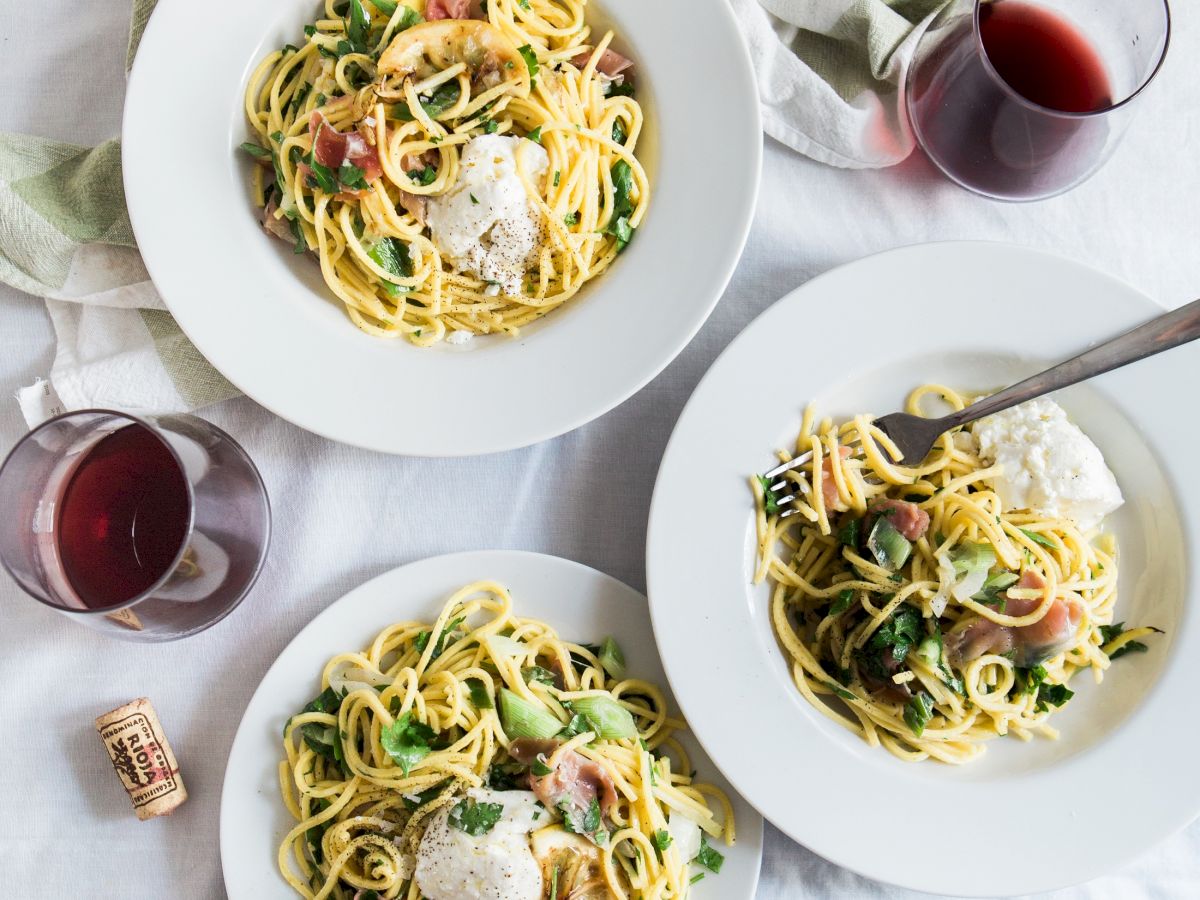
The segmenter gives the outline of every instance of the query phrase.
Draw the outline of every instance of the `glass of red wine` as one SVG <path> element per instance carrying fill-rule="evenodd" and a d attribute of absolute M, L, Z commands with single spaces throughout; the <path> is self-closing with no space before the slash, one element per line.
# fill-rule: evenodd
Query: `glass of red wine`
<path fill-rule="evenodd" d="M 1170 15 L 1166 0 L 956 0 L 920 39 L 906 84 L 907 107 L 916 138 L 928 156 L 950 179 L 977 193 L 1001 200 L 1037 200 L 1060 194 L 1087 179 L 1106 161 L 1128 125 L 1138 98 L 1160 69 L 1170 38 Z"/>
<path fill-rule="evenodd" d="M 269 545 L 270 511 L 265 487 L 253 462 L 229 435 L 199 418 L 186 415 L 136 417 L 115 411 L 87 410 L 52 418 L 21 439 L 0 468 L 0 562 L 26 592 L 56 611 L 117 637 L 141 641 L 170 641 L 204 630 L 231 612 L 249 591 L 262 567 Z"/>

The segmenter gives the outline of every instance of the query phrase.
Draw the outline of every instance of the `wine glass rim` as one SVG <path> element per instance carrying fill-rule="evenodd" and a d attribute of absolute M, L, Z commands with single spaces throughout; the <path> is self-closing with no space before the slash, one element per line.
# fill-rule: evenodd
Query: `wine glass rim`
<path fill-rule="evenodd" d="M 122 411 L 98 408 L 88 408 L 68 411 L 47 419 L 31 429 L 14 446 L 0 463 L 0 475 L 21 447 L 37 434 L 49 426 L 77 416 L 102 415 L 123 419 L 130 423 L 142 426 L 158 440 L 172 456 L 184 478 L 188 499 L 188 520 L 185 535 L 172 562 L 166 569 L 163 575 L 144 591 L 127 601 L 114 605 L 95 608 L 86 607 L 80 608 L 64 606 L 33 593 L 9 566 L 6 560 L 0 558 L 0 563 L 19 586 L 31 597 L 51 609 L 73 615 L 108 615 L 128 609 L 153 595 L 170 577 L 178 567 L 189 545 L 195 522 L 195 500 L 193 487 L 186 475 L 186 469 L 182 460 L 174 448 L 159 432 L 159 428 L 150 420 Z"/>
<path fill-rule="evenodd" d="M 1126 106 L 1145 91 L 1154 80 L 1164 65 L 1172 34 L 1172 21 L 1169 0 L 1161 0 L 1164 17 L 1164 33 L 1158 59 L 1138 87 L 1118 102 L 1111 104 L 1099 109 L 1080 112 L 1065 111 L 1042 105 L 1029 99 L 1014 89 L 996 70 L 983 43 L 980 28 L 980 10 L 983 5 L 995 0 L 975 0 L 972 21 L 973 33 L 976 49 L 986 69 L 1005 92 L 1016 102 L 1037 112 L 1066 119 L 1085 119 L 1105 115 Z"/>

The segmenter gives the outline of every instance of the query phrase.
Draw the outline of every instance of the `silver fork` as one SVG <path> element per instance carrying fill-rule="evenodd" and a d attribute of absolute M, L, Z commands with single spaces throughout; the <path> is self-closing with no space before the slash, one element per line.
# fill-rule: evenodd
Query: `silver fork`
<path fill-rule="evenodd" d="M 896 445 L 905 460 L 923 461 L 938 438 L 947 431 L 1080 382 L 1200 338 L 1200 299 L 1156 318 L 1120 336 L 1110 340 L 1060 364 L 941 418 L 929 419 L 904 413 L 893 413 L 873 421 Z M 811 450 L 763 474 L 768 482 L 812 460 Z M 782 480 L 769 485 L 773 492 L 792 485 Z M 780 506 L 796 499 L 796 493 L 776 500 Z M 805 493 L 806 483 L 800 490 Z"/>

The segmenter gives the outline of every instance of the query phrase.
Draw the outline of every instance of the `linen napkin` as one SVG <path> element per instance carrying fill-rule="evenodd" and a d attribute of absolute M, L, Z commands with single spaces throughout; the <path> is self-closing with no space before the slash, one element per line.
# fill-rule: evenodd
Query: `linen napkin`
<path fill-rule="evenodd" d="M 136 247 L 125 204 L 122 182 L 120 144 L 115 140 L 90 148 L 24 135 L 0 134 L 0 282 L 44 298 L 56 335 L 56 354 L 49 377 L 19 391 L 17 398 L 29 426 L 68 409 L 102 407 L 149 413 L 191 410 L 238 394 L 204 359 L 176 325 L 150 281 Z M 135 0 L 127 56 L 128 70 L 156 0 Z"/>
<path fill-rule="evenodd" d="M 820 162 L 846 168 L 875 168 L 899 164 L 916 146 L 903 105 L 906 77 L 917 41 L 949 0 L 730 0 L 748 43 L 757 76 L 765 131 L 777 140 Z"/>

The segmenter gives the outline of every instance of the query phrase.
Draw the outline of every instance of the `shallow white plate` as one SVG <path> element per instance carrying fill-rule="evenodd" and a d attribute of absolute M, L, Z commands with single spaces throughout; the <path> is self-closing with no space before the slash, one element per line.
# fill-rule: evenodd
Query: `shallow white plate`
<path fill-rule="evenodd" d="M 1143 295 L 1103 274 L 1050 255 L 1002 244 L 948 243 L 905 248 L 865 259 L 813 280 L 766 311 L 724 352 L 691 397 L 666 450 L 653 498 L 648 535 L 648 585 L 655 631 L 672 687 L 699 740 L 746 798 L 783 831 L 825 857 L 866 876 L 920 890 L 963 896 L 1036 892 L 1079 882 L 1121 865 L 1191 820 L 1200 809 L 1200 766 L 1196 765 L 1194 701 L 1200 678 L 1200 637 L 1189 576 L 1198 552 L 1195 504 L 1200 498 L 1200 471 L 1193 461 L 1200 438 L 1190 399 L 1200 363 L 1200 346 L 1184 347 L 1060 394 L 1059 401 L 1101 447 L 1128 500 L 1110 523 L 1122 546 L 1118 619 L 1164 627 L 1147 654 L 1120 658 L 1099 687 L 1083 672 L 1071 683 L 1078 696 L 1052 722 L 1062 731 L 1061 741 L 994 740 L 981 760 L 964 767 L 902 762 L 819 715 L 795 689 L 769 625 L 766 589 L 750 586 L 755 549 L 749 476 L 774 465 L 773 450 L 791 445 L 808 401 L 832 417 L 895 411 L 913 386 L 932 380 L 968 390 L 996 389 L 1163 312 Z"/>
<path fill-rule="evenodd" d="M 278 795 L 277 764 L 282 755 L 282 730 L 287 718 L 319 692 L 319 674 L 331 655 L 366 646 L 381 629 L 396 621 L 433 619 L 453 592 L 472 581 L 488 579 L 500 582 L 512 592 L 517 615 L 544 619 L 565 637 L 591 641 L 612 634 L 624 650 L 629 672 L 668 688 L 655 648 L 645 598 L 621 582 L 581 564 L 550 556 L 514 551 L 480 551 L 440 556 L 404 566 L 371 580 L 331 605 L 297 635 L 268 671 L 249 704 L 236 735 L 224 780 L 220 820 L 221 859 L 230 900 L 260 900 L 295 896 L 276 870 L 278 844 L 294 824 Z M 725 789 L 734 805 L 738 839 L 733 848 L 714 844 L 726 857 L 720 875 L 707 874 L 694 890 L 696 900 L 749 900 L 754 896 L 762 853 L 763 825 L 761 817 L 733 792 L 689 734 L 682 735 L 701 779 Z"/>
<path fill-rule="evenodd" d="M 248 179 L 252 162 L 235 148 L 249 137 L 241 97 L 251 69 L 265 53 L 297 38 L 319 10 L 318 0 L 249 0 L 215 25 L 211 4 L 161 0 L 142 41 L 128 87 L 123 130 L 124 183 L 131 219 L 148 270 L 178 323 L 205 357 L 238 388 L 283 418 L 326 437 L 372 449 L 409 455 L 458 456 L 512 449 L 559 435 L 602 415 L 645 385 L 679 353 L 707 318 L 728 282 L 745 242 L 757 198 L 762 142 L 754 75 L 733 14 L 725 0 L 694 0 L 683 20 L 677 4 L 603 0 L 590 12 L 590 23 L 614 27 L 619 45 L 637 60 L 639 100 L 646 106 L 647 124 L 639 149 L 652 178 L 653 196 L 645 222 L 615 265 L 571 302 L 512 339 L 478 339 L 463 347 L 414 348 L 405 342 L 368 337 L 354 326 L 324 284 L 315 262 L 261 231 L 250 201 Z M 199 39 L 218 27 L 220 40 Z"/>

